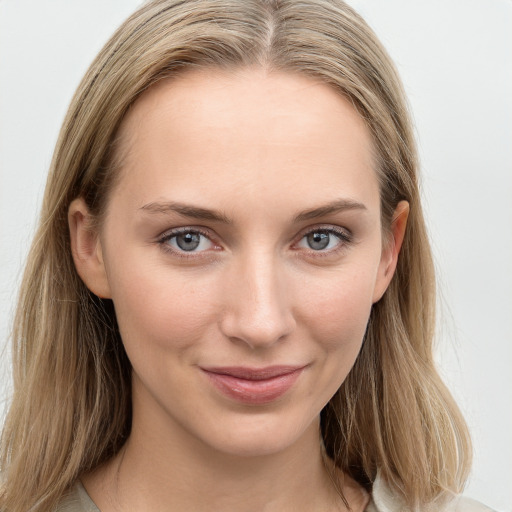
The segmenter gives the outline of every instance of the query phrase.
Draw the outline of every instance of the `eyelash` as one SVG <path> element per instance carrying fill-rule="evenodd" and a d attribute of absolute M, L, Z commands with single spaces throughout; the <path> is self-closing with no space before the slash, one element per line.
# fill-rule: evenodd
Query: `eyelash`
<path fill-rule="evenodd" d="M 204 257 L 204 252 L 208 251 L 202 251 L 197 253 L 177 250 L 171 247 L 168 242 L 179 235 L 184 234 L 198 234 L 205 237 L 215 245 L 217 245 L 212 239 L 211 233 L 200 228 L 192 227 L 186 227 L 182 228 L 177 228 L 163 234 L 157 241 L 157 242 L 165 252 L 170 253 L 181 258 L 190 259 L 200 257 Z"/>
<path fill-rule="evenodd" d="M 309 249 L 307 254 L 311 257 L 318 258 L 324 258 L 336 255 L 348 249 L 348 248 L 353 242 L 353 235 L 347 230 L 339 227 L 329 226 L 315 226 L 314 228 L 310 228 L 301 233 L 298 243 L 310 234 L 317 233 L 326 233 L 334 236 L 339 239 L 339 243 L 333 248 L 326 250 L 319 250 Z"/>
<path fill-rule="evenodd" d="M 319 250 L 309 249 L 308 253 L 313 257 L 325 257 L 337 254 L 342 251 L 347 249 L 347 246 L 353 243 L 353 238 L 350 232 L 341 228 L 330 226 L 316 226 L 301 233 L 298 241 L 295 245 L 311 234 L 320 232 L 335 236 L 339 239 L 339 243 L 334 248 L 326 250 Z M 198 234 L 208 239 L 212 244 L 217 245 L 212 238 L 211 233 L 200 228 L 192 227 L 176 228 L 165 233 L 158 238 L 157 242 L 165 252 L 170 253 L 181 258 L 188 259 L 196 258 L 205 256 L 206 251 L 195 252 L 191 251 L 176 250 L 169 245 L 169 241 L 181 234 Z M 297 252 L 301 249 L 295 249 Z"/>

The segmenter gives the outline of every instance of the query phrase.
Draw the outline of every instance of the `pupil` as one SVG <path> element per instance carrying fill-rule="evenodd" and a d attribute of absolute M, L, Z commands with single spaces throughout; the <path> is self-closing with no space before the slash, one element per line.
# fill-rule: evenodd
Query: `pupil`
<path fill-rule="evenodd" d="M 329 234 L 324 232 L 315 232 L 308 235 L 307 238 L 308 244 L 311 248 L 315 250 L 319 250 L 323 249 L 328 246 L 329 242 Z"/>
<path fill-rule="evenodd" d="M 185 233 L 177 236 L 176 238 L 176 242 L 180 249 L 187 251 L 191 251 L 195 249 L 199 246 L 200 242 L 200 235 L 196 233 Z"/>

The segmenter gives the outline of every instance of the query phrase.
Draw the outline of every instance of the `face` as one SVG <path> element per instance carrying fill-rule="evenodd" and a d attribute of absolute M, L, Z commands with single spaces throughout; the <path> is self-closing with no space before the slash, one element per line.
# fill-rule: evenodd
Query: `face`
<path fill-rule="evenodd" d="M 380 200 L 368 129 L 351 104 L 327 86 L 306 77 L 249 69 L 232 73 L 211 70 L 195 71 L 153 87 L 139 99 L 122 124 L 121 137 L 125 152 L 120 178 L 111 194 L 104 223 L 95 242 L 80 228 L 87 213 L 80 199 L 70 210 L 74 255 L 79 273 L 92 291 L 113 300 L 124 345 L 133 367 L 134 429 L 143 424 L 178 433 L 189 440 L 220 451 L 235 454 L 264 454 L 281 450 L 297 442 L 313 428 L 317 433 L 319 413 L 345 379 L 359 352 L 372 304 L 381 297 L 393 273 L 395 252 L 383 242 L 380 220 Z"/>

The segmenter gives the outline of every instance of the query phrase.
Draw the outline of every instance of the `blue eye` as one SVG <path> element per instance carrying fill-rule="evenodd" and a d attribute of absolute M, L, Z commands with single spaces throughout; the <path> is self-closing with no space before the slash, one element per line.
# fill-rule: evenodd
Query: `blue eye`
<path fill-rule="evenodd" d="M 349 241 L 347 235 L 334 229 L 317 229 L 305 234 L 298 244 L 298 247 L 309 249 L 316 251 L 327 251 L 335 249 L 343 243 Z"/>
<path fill-rule="evenodd" d="M 186 229 L 176 233 L 170 233 L 160 240 L 161 243 L 167 245 L 171 249 L 178 252 L 202 252 L 210 249 L 215 246 L 210 239 L 197 230 Z"/>

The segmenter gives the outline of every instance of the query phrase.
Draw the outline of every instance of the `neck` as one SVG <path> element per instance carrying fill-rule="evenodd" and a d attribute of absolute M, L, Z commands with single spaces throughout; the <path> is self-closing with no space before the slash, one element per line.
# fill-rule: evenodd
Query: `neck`
<path fill-rule="evenodd" d="M 134 408 L 134 420 L 130 437 L 120 453 L 105 465 L 82 479 L 90 495 L 102 512 L 127 511 L 189 511 L 220 510 L 227 512 L 337 511 L 346 510 L 334 486 L 322 454 L 319 432 L 319 421 L 313 422 L 296 442 L 284 449 L 263 455 L 243 455 L 220 452 L 194 438 L 177 424 L 155 421 L 154 417 L 139 415 Z M 344 485 L 343 491 L 354 511 L 362 508 L 365 498 L 358 486 Z"/>

